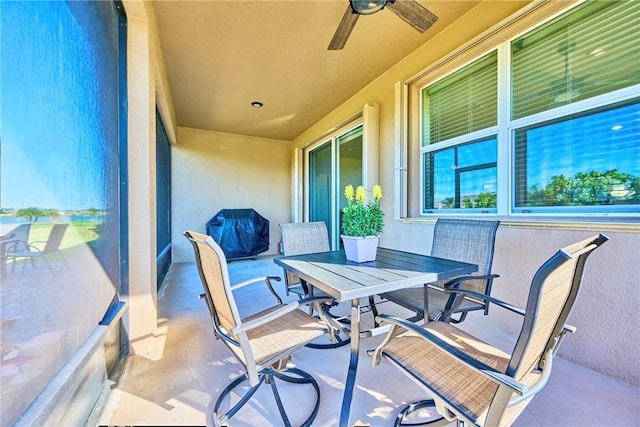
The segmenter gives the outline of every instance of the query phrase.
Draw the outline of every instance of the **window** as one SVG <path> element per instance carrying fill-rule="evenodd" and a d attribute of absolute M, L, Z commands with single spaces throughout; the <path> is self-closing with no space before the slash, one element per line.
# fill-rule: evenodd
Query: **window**
<path fill-rule="evenodd" d="M 425 153 L 425 175 L 431 174 L 426 181 L 432 184 L 426 191 L 428 202 L 424 209 L 428 212 L 433 209 L 470 209 L 474 208 L 487 212 L 491 209 L 495 211 L 496 205 L 497 173 L 496 152 L 496 137 L 465 144 L 456 145 L 450 148 Z"/>
<path fill-rule="evenodd" d="M 640 7 L 636 2 L 588 2 L 582 6 L 516 39 L 511 42 L 512 86 L 512 119 L 523 119 L 525 126 L 515 128 L 513 133 L 514 179 L 513 211 L 517 213 L 551 213 L 556 212 L 599 213 L 634 212 L 640 203 L 640 104 L 634 99 L 621 103 L 598 102 L 598 98 L 640 82 L 640 58 L 636 38 Z M 582 100 L 585 107 L 575 107 Z M 566 113 L 562 108 L 568 105 Z"/>
<path fill-rule="evenodd" d="M 423 126 L 422 142 L 423 148 L 424 201 L 423 212 L 430 213 L 448 210 L 471 209 L 480 212 L 496 212 L 497 174 L 497 148 L 495 130 L 497 119 L 497 52 L 493 52 L 441 80 L 424 88 L 422 92 Z M 492 136 L 477 138 L 482 134 L 487 134 L 487 128 Z"/>
<path fill-rule="evenodd" d="M 119 36 L 123 19 L 112 2 L 8 2 L 0 2 L 0 34 L 2 58 L 0 65 L 1 106 L 0 229 L 1 270 L 0 303 L 2 335 L 1 344 L 3 369 L 2 374 L 2 425 L 12 425 L 95 330 L 119 291 L 122 258 L 127 240 L 120 223 L 121 205 L 120 151 L 125 145 L 121 138 L 119 72 Z M 44 241 L 56 241 L 52 251 L 31 262 L 11 256 L 13 249 L 25 250 L 25 243 L 10 241 L 19 234 L 33 248 L 44 249 Z M 61 240 L 50 238 L 55 225 L 64 232 Z"/>
<path fill-rule="evenodd" d="M 423 214 L 455 212 L 513 214 L 571 214 L 604 215 L 638 213 L 640 209 L 640 52 L 637 46 L 637 24 L 640 20 L 640 2 L 604 1 L 587 1 L 551 20 L 498 46 L 497 50 L 423 88 L 421 109 Z M 509 86 L 503 91 L 498 88 L 497 81 Z"/>
<path fill-rule="evenodd" d="M 532 208 L 562 206 L 564 211 L 587 212 L 610 211 L 613 207 L 622 212 L 632 212 L 640 202 L 639 196 L 636 192 L 640 183 L 640 144 L 638 139 L 640 134 L 640 104 L 635 100 L 630 103 L 595 110 L 571 117 L 517 129 L 514 136 L 515 152 L 514 162 L 515 176 L 515 209 L 525 213 L 532 212 Z M 593 144 L 595 140 L 606 144 Z"/>

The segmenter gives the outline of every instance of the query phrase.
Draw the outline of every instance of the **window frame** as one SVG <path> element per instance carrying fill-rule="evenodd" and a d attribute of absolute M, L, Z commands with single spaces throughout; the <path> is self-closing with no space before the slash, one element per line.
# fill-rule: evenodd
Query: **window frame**
<path fill-rule="evenodd" d="M 572 114 L 580 114 L 637 98 L 640 88 L 638 84 L 516 119 L 511 119 L 511 44 L 513 40 L 546 24 L 561 15 L 569 12 L 583 4 L 578 2 L 546 14 L 538 20 L 511 26 L 518 21 L 519 15 L 497 29 L 489 30 L 487 35 L 471 42 L 469 46 L 464 46 L 406 83 L 409 88 L 408 103 L 414 106 L 410 116 L 417 117 L 415 129 L 409 131 L 410 137 L 418 140 L 411 145 L 420 153 L 417 165 L 420 173 L 410 175 L 420 179 L 419 190 L 417 206 L 417 215 L 425 218 L 450 215 L 485 215 L 522 217 L 563 216 L 586 217 L 640 217 L 640 209 L 630 213 L 638 205 L 612 205 L 613 209 L 600 208 L 588 210 L 594 206 L 587 206 L 583 209 L 567 206 L 548 207 L 523 210 L 515 207 L 515 134 L 516 130 L 555 120 L 569 119 Z M 498 54 L 497 125 L 430 145 L 424 145 L 423 137 L 424 119 L 422 92 L 426 87 L 434 84 L 489 54 L 496 49 Z M 497 208 L 492 212 L 474 208 L 426 209 L 427 183 L 425 173 L 425 153 L 435 151 L 486 138 L 493 134 L 497 139 Z"/>

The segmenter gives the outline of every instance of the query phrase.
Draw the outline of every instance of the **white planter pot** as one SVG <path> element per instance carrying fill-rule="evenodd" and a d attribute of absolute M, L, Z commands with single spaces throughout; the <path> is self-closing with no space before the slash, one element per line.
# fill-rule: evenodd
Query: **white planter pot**
<path fill-rule="evenodd" d="M 342 238 L 347 260 L 361 263 L 375 260 L 379 240 L 379 236 L 355 237 L 342 235 Z"/>

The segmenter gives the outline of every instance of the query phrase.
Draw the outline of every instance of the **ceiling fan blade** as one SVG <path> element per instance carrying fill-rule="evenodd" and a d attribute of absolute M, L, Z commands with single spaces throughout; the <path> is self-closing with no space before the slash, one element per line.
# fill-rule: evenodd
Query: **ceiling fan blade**
<path fill-rule="evenodd" d="M 339 50 L 343 48 L 355 25 L 359 16 L 358 14 L 354 13 L 350 5 L 349 5 L 339 24 L 329 45 L 327 50 Z"/>
<path fill-rule="evenodd" d="M 432 26 L 438 19 L 438 17 L 422 6 L 415 0 L 397 0 L 387 2 L 387 7 L 398 16 L 412 26 L 421 33 L 424 32 Z"/>

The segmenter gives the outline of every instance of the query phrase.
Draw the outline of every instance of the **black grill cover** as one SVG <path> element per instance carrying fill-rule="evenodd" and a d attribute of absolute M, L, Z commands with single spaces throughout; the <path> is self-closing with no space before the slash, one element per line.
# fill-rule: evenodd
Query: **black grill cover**
<path fill-rule="evenodd" d="M 252 209 L 222 209 L 206 223 L 206 231 L 218 244 L 222 249 L 227 259 L 254 257 L 258 254 L 267 251 L 269 247 L 269 221 Z"/>

